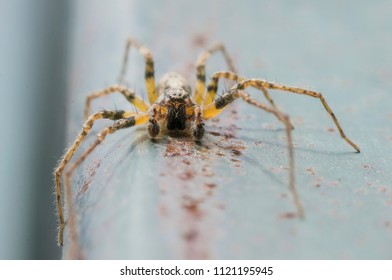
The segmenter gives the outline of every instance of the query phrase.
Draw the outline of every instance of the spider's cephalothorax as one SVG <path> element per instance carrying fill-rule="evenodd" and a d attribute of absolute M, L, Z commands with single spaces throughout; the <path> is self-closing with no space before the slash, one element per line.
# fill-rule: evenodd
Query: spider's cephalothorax
<path fill-rule="evenodd" d="M 172 72 L 165 75 L 159 83 L 157 88 L 159 96 L 158 98 L 149 111 L 151 117 L 149 121 L 148 128 L 150 136 L 154 138 L 159 134 L 161 127 L 165 128 L 169 131 L 179 131 L 190 130 L 193 137 L 198 140 L 202 138 L 204 134 L 203 122 L 201 118 L 201 109 L 191 98 L 191 89 L 188 83 L 180 74 Z"/>
<path fill-rule="evenodd" d="M 186 112 L 186 108 L 190 101 L 189 97 L 189 93 L 188 93 L 182 88 L 168 88 L 164 93 L 164 100 L 162 105 L 166 107 L 167 112 L 166 116 L 167 128 L 169 130 L 185 130 L 186 126 L 187 117 Z"/>
<path fill-rule="evenodd" d="M 151 52 L 136 41 L 130 38 L 127 42 L 122 69 L 120 76 L 120 85 L 115 85 L 88 95 L 86 100 L 85 115 L 86 120 L 81 131 L 72 145 L 62 158 L 55 170 L 55 174 L 57 201 L 60 224 L 58 241 L 62 246 L 65 223 L 62 205 L 61 177 L 65 168 L 78 148 L 90 131 L 95 121 L 99 119 L 108 119 L 116 121 L 101 131 L 94 142 L 73 164 L 66 172 L 65 181 L 66 200 L 68 209 L 70 236 L 71 241 L 77 242 L 76 220 L 72 202 L 71 174 L 80 164 L 109 134 L 113 134 L 118 130 L 148 123 L 147 128 L 151 137 L 155 139 L 160 133 L 162 128 L 169 132 L 174 131 L 189 131 L 195 140 L 201 139 L 204 134 L 204 121 L 215 117 L 223 111 L 230 103 L 239 98 L 252 105 L 276 116 L 285 126 L 287 141 L 289 164 L 289 186 L 297 211 L 298 218 L 304 216 L 303 209 L 295 189 L 293 147 L 291 133 L 292 126 L 288 116 L 278 110 L 268 92 L 269 89 L 284 91 L 315 98 L 319 100 L 330 115 L 342 138 L 358 152 L 360 151 L 357 145 L 347 138 L 337 119 L 321 93 L 309 90 L 272 83 L 259 79 L 246 79 L 237 75 L 232 62 L 223 45 L 219 43 L 208 49 L 200 55 L 196 63 L 196 82 L 193 92 L 187 81 L 178 73 L 169 73 L 163 76 L 157 86 L 155 83 L 153 58 Z M 128 53 L 131 46 L 135 46 L 144 57 L 145 61 L 145 81 L 148 98 L 147 102 L 130 89 L 122 85 L 127 63 Z M 114 110 L 103 110 L 90 115 L 90 103 L 93 99 L 111 94 L 116 92 L 121 93 L 137 110 L 126 111 Z M 207 88 L 205 69 L 207 59 L 215 52 L 221 52 L 226 60 L 229 71 L 220 71 L 213 74 Z M 233 87 L 216 99 L 218 81 L 223 78 L 236 83 Z M 270 105 L 265 105 L 244 91 L 250 87 L 260 90 L 268 101 Z"/>

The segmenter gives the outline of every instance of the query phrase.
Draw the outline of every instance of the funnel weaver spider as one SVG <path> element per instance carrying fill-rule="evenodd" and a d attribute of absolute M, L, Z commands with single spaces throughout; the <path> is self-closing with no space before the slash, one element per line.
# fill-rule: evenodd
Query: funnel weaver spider
<path fill-rule="evenodd" d="M 76 231 L 71 229 L 71 225 L 75 229 L 75 214 L 71 200 L 72 196 L 70 179 L 74 171 L 99 144 L 105 139 L 108 134 L 113 134 L 118 130 L 148 123 L 147 127 L 150 137 L 154 138 L 161 134 L 163 130 L 184 130 L 189 132 L 196 141 L 201 140 L 204 134 L 204 121 L 215 117 L 236 99 L 240 99 L 267 112 L 272 114 L 285 125 L 289 164 L 289 187 L 296 209 L 297 217 L 303 217 L 304 211 L 295 188 L 293 147 L 291 132 L 292 126 L 288 116 L 278 110 L 267 90 L 279 90 L 312 97 L 320 100 L 325 109 L 331 117 L 340 133 L 341 137 L 359 153 L 359 147 L 347 138 L 337 119 L 321 93 L 309 90 L 273 83 L 259 79 L 248 79 L 237 75 L 231 59 L 223 45 L 219 43 L 204 51 L 199 57 L 196 63 L 196 72 L 197 78 L 193 93 L 189 84 L 180 74 L 172 72 L 164 75 L 156 86 L 154 78 L 154 64 L 151 52 L 133 39 L 129 38 L 126 45 L 122 68 L 118 84 L 92 93 L 87 96 L 85 110 L 85 121 L 82 129 L 71 146 L 65 153 L 58 164 L 54 172 L 56 187 L 58 213 L 60 223 L 58 241 L 59 245 L 63 245 L 63 235 L 65 224 L 62 204 L 61 177 L 67 165 L 82 142 L 89 133 L 96 120 L 103 119 L 109 119 L 115 121 L 99 133 L 95 141 L 65 172 L 65 190 L 67 207 L 69 212 L 70 237 L 74 242 L 77 238 Z M 148 97 L 148 104 L 132 90 L 121 85 L 126 71 L 129 51 L 131 46 L 135 47 L 145 59 L 145 81 Z M 90 104 L 92 100 L 114 93 L 121 93 L 139 111 L 103 110 L 90 115 Z M 208 58 L 213 54 L 218 52 L 222 53 L 228 66 L 229 71 L 220 71 L 213 74 L 207 87 L 206 82 L 205 66 Z M 219 79 L 223 79 L 234 81 L 235 85 L 218 97 L 216 95 Z M 260 90 L 268 101 L 268 106 L 256 100 L 244 91 L 250 87 Z"/>

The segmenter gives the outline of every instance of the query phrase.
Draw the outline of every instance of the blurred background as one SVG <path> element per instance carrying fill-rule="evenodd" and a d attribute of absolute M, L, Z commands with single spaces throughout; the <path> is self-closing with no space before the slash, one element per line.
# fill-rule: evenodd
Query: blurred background
<path fill-rule="evenodd" d="M 282 206 L 281 191 L 270 191 L 276 187 L 285 188 L 287 172 L 271 167 L 257 178 L 257 170 L 245 179 L 240 177 L 229 184 L 237 185 L 248 179 L 256 187 L 246 189 L 247 193 L 221 190 L 219 195 L 226 203 L 218 238 L 212 241 L 212 258 L 335 258 L 390 259 L 392 255 L 392 161 L 391 157 L 392 143 L 392 58 L 391 51 L 392 1 L 222 1 L 166 1 L 110 0 L 100 1 L 0 0 L 0 92 L 3 116 L 3 124 L 0 142 L 0 259 L 61 259 L 61 250 L 56 245 L 56 222 L 52 171 L 63 151 L 80 129 L 85 96 L 89 91 L 99 89 L 116 82 L 126 38 L 129 34 L 147 44 L 155 56 L 158 76 L 171 69 L 182 72 L 194 82 L 193 67 L 197 56 L 205 47 L 218 40 L 224 42 L 242 75 L 321 91 L 338 117 L 345 131 L 363 150 L 358 156 L 340 138 L 329 117 L 317 101 L 287 94 L 275 96 L 276 102 L 293 117 L 299 192 L 309 215 L 304 224 L 276 219 Z M 276 136 L 275 123 L 268 116 L 259 135 L 252 125 L 261 121 L 245 117 L 259 112 L 246 106 L 236 125 L 244 127 L 237 137 L 249 146 L 249 139 L 260 137 L 261 147 L 252 146 L 242 159 L 244 171 L 260 159 L 267 163 L 279 152 L 282 160 L 285 148 L 270 143 L 284 139 Z M 137 232 L 142 244 L 149 244 L 154 237 L 157 245 L 146 252 L 137 247 L 132 256 L 112 251 L 107 255 L 96 252 L 88 256 L 92 258 L 184 258 L 181 253 L 166 253 L 175 242 L 169 236 L 172 229 L 146 223 L 144 231 Z M 143 63 L 139 60 L 129 72 L 128 84 L 143 92 Z M 208 74 L 226 67 L 219 58 L 212 61 Z M 249 223 L 241 222 L 241 229 L 230 221 L 231 217 L 241 219 L 246 213 Z M 116 99 L 96 106 L 120 107 L 122 100 Z M 266 194 L 256 188 L 259 181 L 268 186 Z M 162 230 L 155 235 L 144 234 L 155 227 Z M 265 201 L 252 201 L 256 196 L 265 197 Z M 160 246 L 159 238 L 168 242 Z M 268 204 L 271 208 L 257 208 Z M 231 173 L 228 167 L 223 173 Z"/>

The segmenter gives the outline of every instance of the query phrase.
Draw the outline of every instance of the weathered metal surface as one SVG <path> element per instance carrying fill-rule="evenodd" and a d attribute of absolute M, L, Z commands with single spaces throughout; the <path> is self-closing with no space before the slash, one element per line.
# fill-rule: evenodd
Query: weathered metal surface
<path fill-rule="evenodd" d="M 341 139 L 330 118 L 319 101 L 312 98 L 279 92 L 272 93 L 276 103 L 293 118 L 294 132 L 296 186 L 305 210 L 305 220 L 293 218 L 291 212 L 295 209 L 288 189 L 287 150 L 283 126 L 271 116 L 238 101 L 217 119 L 208 122 L 206 136 L 199 145 L 184 137 L 169 137 L 156 141 L 150 141 L 144 128 L 132 128 L 109 137 L 88 159 L 75 174 L 73 184 L 78 219 L 79 245 L 83 257 L 95 259 L 180 259 L 184 258 L 259 259 L 382 259 L 391 258 L 392 230 L 392 178 L 391 165 L 392 131 L 390 82 L 392 59 L 387 46 L 391 45 L 388 27 L 391 23 L 389 2 L 356 2 L 355 7 L 336 1 L 325 3 L 244 1 L 235 5 L 222 1 L 199 1 L 195 2 L 161 1 L 154 3 L 142 1 L 80 1 L 75 4 L 71 85 L 69 105 L 69 142 L 81 127 L 84 100 L 88 92 L 115 83 L 119 73 L 126 36 L 131 35 L 144 43 L 154 52 L 157 78 L 169 70 L 181 71 L 190 80 L 195 81 L 193 67 L 198 54 L 210 43 L 219 40 L 225 43 L 242 75 L 270 80 L 289 85 L 305 87 L 322 92 L 347 133 L 363 150 L 359 155 Z M 143 59 L 133 52 L 127 81 L 139 94 L 144 92 Z M 94 109 L 130 108 L 120 96 L 115 96 L 94 102 Z M 226 68 L 223 59 L 217 55 L 208 62 L 208 74 Z M 86 149 L 100 129 L 111 122 L 103 121 L 97 125 L 81 150 Z M 64 254 L 66 258 L 69 245 L 66 239 Z M 249 91 L 254 96 L 262 96 L 256 91 Z"/>

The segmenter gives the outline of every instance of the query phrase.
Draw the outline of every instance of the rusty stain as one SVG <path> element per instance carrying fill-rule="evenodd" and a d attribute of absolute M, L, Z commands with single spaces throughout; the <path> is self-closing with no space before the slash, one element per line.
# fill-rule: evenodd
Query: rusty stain
<path fill-rule="evenodd" d="M 384 186 L 379 186 L 378 188 L 378 192 L 383 193 L 388 193 L 389 191 L 388 187 Z"/>
<path fill-rule="evenodd" d="M 281 213 L 279 216 L 280 219 L 292 219 L 297 218 L 297 214 L 293 212 L 284 212 L 286 213 Z"/>
<path fill-rule="evenodd" d="M 216 187 L 217 185 L 214 183 L 205 183 L 204 186 L 206 186 L 206 187 L 211 189 Z"/>
<path fill-rule="evenodd" d="M 367 190 L 363 188 L 358 188 L 360 189 L 356 189 L 355 192 L 356 193 L 362 195 L 366 195 L 368 191 Z"/>
<path fill-rule="evenodd" d="M 311 167 L 307 168 L 305 170 L 309 175 L 314 176 L 315 176 L 315 172 L 313 168 Z"/>
<path fill-rule="evenodd" d="M 387 206 L 392 206 L 392 199 L 388 199 L 390 200 L 387 200 L 383 203 Z"/>
<path fill-rule="evenodd" d="M 197 239 L 198 235 L 198 233 L 195 229 L 191 229 L 187 231 L 183 234 L 183 238 L 188 242 L 193 242 Z"/>
<path fill-rule="evenodd" d="M 212 177 L 216 174 L 212 171 L 211 171 L 208 165 L 204 165 L 201 170 L 202 171 L 202 175 L 206 177 Z"/>
<path fill-rule="evenodd" d="M 388 221 L 384 221 L 384 226 L 389 229 L 392 229 L 392 222 Z"/>
<path fill-rule="evenodd" d="M 215 173 L 214 168 L 217 161 L 217 156 L 225 158 L 237 168 L 241 162 L 238 158 L 246 148 L 244 142 L 236 138 L 236 133 L 239 129 L 236 125 L 229 123 L 240 116 L 236 110 L 230 110 L 225 118 L 225 126 L 220 126 L 217 118 L 210 123 L 213 129 L 205 131 L 212 137 L 203 139 L 200 143 L 196 143 L 191 137 L 177 137 L 173 135 L 166 138 L 162 152 L 165 163 L 160 178 L 160 188 L 164 190 L 161 194 L 161 203 L 158 211 L 166 224 L 168 231 L 179 232 L 180 240 L 175 240 L 183 258 L 190 259 L 207 259 L 213 257 L 212 247 L 219 232 L 213 225 L 220 224 L 216 219 L 221 215 L 216 215 L 215 211 L 222 211 L 226 208 L 224 202 L 220 201 L 215 195 L 218 184 L 210 179 L 220 175 Z"/>
<path fill-rule="evenodd" d="M 231 151 L 233 155 L 238 156 L 240 156 L 242 153 L 239 149 L 238 147 L 232 147 Z"/>
<path fill-rule="evenodd" d="M 87 191 L 90 185 L 96 174 L 97 169 L 100 167 L 102 162 L 101 159 L 99 159 L 90 164 L 87 177 L 86 178 L 83 183 L 82 187 L 78 193 L 77 192 L 77 196 L 79 196 Z"/>
<path fill-rule="evenodd" d="M 218 132 L 214 131 L 212 131 L 208 132 L 208 133 L 214 136 L 221 136 L 222 134 Z"/>
<path fill-rule="evenodd" d="M 206 37 L 205 34 L 195 34 L 193 37 L 191 42 L 193 46 L 203 48 L 205 47 L 208 41 L 207 35 Z"/>
<path fill-rule="evenodd" d="M 194 178 L 195 176 L 195 172 L 191 170 L 187 170 L 183 172 L 182 172 L 178 175 L 178 179 L 179 178 L 182 180 L 190 180 Z"/>
<path fill-rule="evenodd" d="M 220 151 L 217 151 L 215 154 L 218 156 L 222 157 L 226 155 Z"/>
<path fill-rule="evenodd" d="M 194 217 L 200 218 L 201 217 L 203 213 L 200 208 L 200 204 L 203 202 L 186 196 L 182 199 L 184 200 L 182 206 L 186 211 Z"/>
<path fill-rule="evenodd" d="M 373 166 L 372 166 L 369 164 L 363 164 L 363 168 L 368 169 L 374 169 Z"/>

